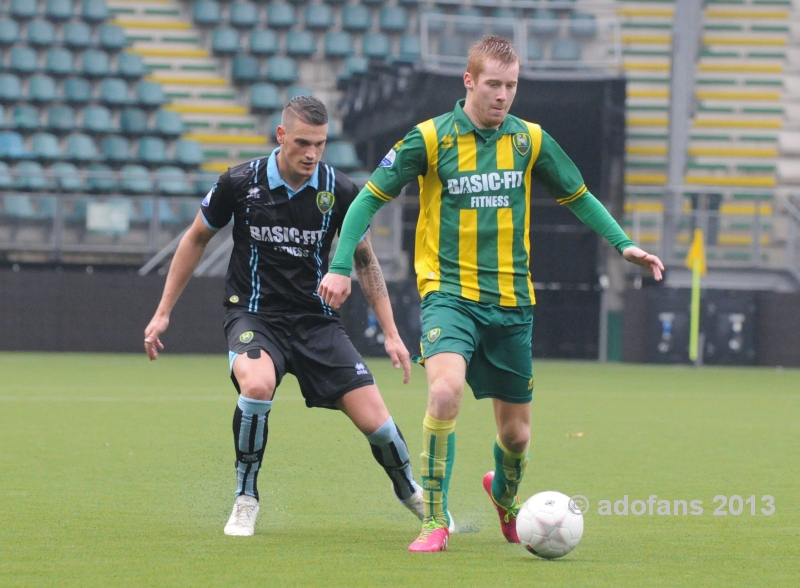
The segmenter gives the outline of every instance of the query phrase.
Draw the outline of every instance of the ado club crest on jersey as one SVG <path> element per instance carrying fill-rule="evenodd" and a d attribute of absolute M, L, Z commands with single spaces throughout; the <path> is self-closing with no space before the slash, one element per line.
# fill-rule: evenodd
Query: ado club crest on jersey
<path fill-rule="evenodd" d="M 325 191 L 317 192 L 316 203 L 318 208 L 322 214 L 326 214 L 333 208 L 335 201 L 335 197 L 333 193 Z"/>

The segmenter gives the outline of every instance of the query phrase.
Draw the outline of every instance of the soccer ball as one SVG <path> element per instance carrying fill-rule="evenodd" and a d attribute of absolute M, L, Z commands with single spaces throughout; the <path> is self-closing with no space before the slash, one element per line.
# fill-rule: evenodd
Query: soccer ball
<path fill-rule="evenodd" d="M 545 491 L 533 495 L 522 505 L 517 515 L 516 527 L 519 539 L 528 551 L 541 558 L 552 559 L 561 557 L 572 551 L 579 542 L 583 533 L 583 517 L 579 508 L 567 495 L 554 491 Z"/>

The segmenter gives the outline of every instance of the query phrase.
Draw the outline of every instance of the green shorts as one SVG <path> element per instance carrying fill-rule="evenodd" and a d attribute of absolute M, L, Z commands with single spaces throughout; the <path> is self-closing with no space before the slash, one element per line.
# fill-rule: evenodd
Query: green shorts
<path fill-rule="evenodd" d="M 420 346 L 423 361 L 431 356 L 445 352 L 452 352 L 463 356 L 467 363 L 466 380 L 477 399 L 494 398 L 513 403 L 526 403 L 532 401 L 533 378 L 531 341 L 533 320 L 533 306 L 507 307 L 470 301 L 455 295 L 441 292 L 432 292 L 422 300 L 422 334 Z"/>

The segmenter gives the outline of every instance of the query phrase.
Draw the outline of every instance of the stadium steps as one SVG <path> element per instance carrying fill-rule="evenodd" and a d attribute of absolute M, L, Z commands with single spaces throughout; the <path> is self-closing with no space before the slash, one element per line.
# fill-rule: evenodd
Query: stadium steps
<path fill-rule="evenodd" d="M 129 50 L 142 56 L 150 73 L 146 79 L 159 82 L 170 102 L 164 109 L 180 112 L 187 130 L 186 138 L 200 141 L 206 159 L 201 168 L 208 171 L 224 171 L 233 162 L 262 155 L 270 150 L 263 134 L 259 134 L 258 121 L 240 100 L 238 91 L 230 82 L 230 77 L 224 63 L 212 56 L 205 46 L 202 33 L 194 27 L 184 5 L 173 0 L 109 0 L 109 6 L 115 15 L 113 23 L 122 27 L 132 44 Z"/>

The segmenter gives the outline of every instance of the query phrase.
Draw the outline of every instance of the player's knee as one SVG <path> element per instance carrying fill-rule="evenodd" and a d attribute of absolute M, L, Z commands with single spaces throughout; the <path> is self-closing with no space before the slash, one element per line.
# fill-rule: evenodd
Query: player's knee
<path fill-rule="evenodd" d="M 510 451 L 517 453 L 523 453 L 527 448 L 530 441 L 530 429 L 527 423 L 521 423 L 506 427 L 500 432 L 500 438 L 504 446 Z"/>
<path fill-rule="evenodd" d="M 259 357 L 254 357 L 249 353 L 245 356 L 240 356 L 234 364 L 234 374 L 238 383 L 241 394 L 246 397 L 258 400 L 271 400 L 274 394 L 276 384 L 275 379 L 274 369 L 271 369 L 271 365 L 258 361 Z"/>
<path fill-rule="evenodd" d="M 449 399 L 455 399 L 459 397 L 463 387 L 463 383 L 455 382 L 447 378 L 438 378 L 429 383 L 429 394 L 433 397 L 445 401 Z"/>

